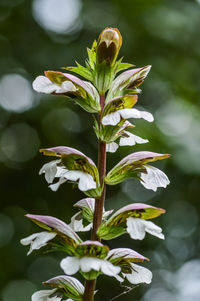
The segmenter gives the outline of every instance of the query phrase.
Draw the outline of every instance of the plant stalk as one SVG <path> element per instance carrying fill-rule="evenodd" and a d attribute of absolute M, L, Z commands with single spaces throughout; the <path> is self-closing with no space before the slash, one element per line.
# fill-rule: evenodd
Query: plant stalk
<path fill-rule="evenodd" d="M 100 239 L 97 234 L 97 231 L 102 222 L 104 204 L 106 191 L 106 186 L 104 182 L 104 178 L 106 174 L 106 143 L 102 141 L 99 138 L 98 147 L 98 164 L 99 178 L 101 187 L 103 187 L 101 196 L 95 199 L 95 208 L 93 220 L 93 228 L 91 234 L 91 240 L 95 240 L 100 241 Z M 83 301 L 93 301 L 94 299 L 94 293 L 96 284 L 96 280 L 86 280 L 85 287 L 85 291 L 83 299 Z M 105 97 L 106 96 L 102 95 L 100 97 L 101 111 L 99 114 L 99 118 L 98 122 L 100 127 L 102 116 L 103 109 L 104 107 Z"/>

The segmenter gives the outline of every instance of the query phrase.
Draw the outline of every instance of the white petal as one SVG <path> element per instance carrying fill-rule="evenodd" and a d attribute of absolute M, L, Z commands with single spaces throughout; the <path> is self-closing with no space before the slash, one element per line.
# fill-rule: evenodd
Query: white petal
<path fill-rule="evenodd" d="M 84 173 L 79 171 L 79 181 L 78 188 L 82 191 L 86 191 L 92 189 L 96 189 L 96 183 L 91 175 L 89 174 Z"/>
<path fill-rule="evenodd" d="M 105 274 L 109 276 L 116 276 L 121 270 L 122 269 L 118 266 L 114 266 L 113 264 L 106 260 L 101 260 L 103 261 L 101 267 L 101 271 Z"/>
<path fill-rule="evenodd" d="M 120 139 L 119 145 L 122 146 L 128 146 L 126 145 L 132 146 L 136 144 L 136 143 L 140 144 L 150 142 L 146 139 L 144 139 L 129 132 L 125 131 L 123 132 L 127 135 L 129 136 L 127 137 L 122 136 Z"/>
<path fill-rule="evenodd" d="M 80 259 L 80 267 L 83 272 L 88 272 L 92 270 L 99 271 L 100 271 L 101 266 L 102 262 L 102 260 L 98 258 L 90 257 L 84 257 Z"/>
<path fill-rule="evenodd" d="M 122 116 L 123 119 L 135 118 L 138 119 L 142 118 L 149 122 L 152 122 L 154 119 L 152 114 L 148 112 L 144 111 L 140 111 L 134 108 L 131 108 L 127 109 L 122 109 L 115 112 L 107 115 L 103 117 L 102 122 L 102 124 L 107 125 L 113 125 L 111 126 L 117 125 L 120 121 Z"/>
<path fill-rule="evenodd" d="M 60 178 L 58 182 L 54 184 L 49 185 L 49 187 L 52 191 L 56 192 L 54 191 L 57 191 L 60 186 L 61 185 L 67 181 L 68 180 L 64 178 Z"/>
<path fill-rule="evenodd" d="M 162 232 L 162 228 L 161 228 L 153 223 L 154 222 L 149 221 L 145 221 L 145 227 L 146 225 L 145 229 L 147 233 L 148 231 L 148 233 L 161 239 L 164 239 L 165 238 Z"/>
<path fill-rule="evenodd" d="M 145 167 L 147 173 L 141 173 L 141 177 L 142 181 L 140 181 L 143 186 L 148 189 L 150 189 L 154 191 L 156 191 L 158 187 L 162 187 L 166 188 L 166 187 L 170 182 L 168 178 L 164 172 L 155 167 L 146 165 Z"/>
<path fill-rule="evenodd" d="M 39 76 L 34 80 L 33 85 L 33 89 L 38 92 L 48 94 L 50 94 L 54 92 L 60 94 L 58 93 L 72 92 L 70 91 L 74 92 L 77 90 L 75 86 L 72 82 L 66 80 L 60 85 L 56 84 L 51 81 L 45 76 Z"/>
<path fill-rule="evenodd" d="M 78 213 L 76 213 L 73 217 L 72 215 L 71 222 L 69 225 L 75 232 L 85 232 L 91 230 L 92 226 L 92 223 L 88 224 L 90 225 L 85 226 L 83 225 L 83 221 L 81 217 L 79 217 L 80 215 L 79 211 Z"/>
<path fill-rule="evenodd" d="M 42 290 L 35 292 L 32 296 L 32 301 L 59 301 L 63 298 L 61 297 L 55 296 L 51 297 L 57 290 L 58 289 L 55 289 L 51 290 Z"/>
<path fill-rule="evenodd" d="M 162 229 L 156 225 L 152 222 L 137 218 L 132 218 L 132 217 L 127 219 L 127 231 L 130 235 L 132 239 L 136 239 L 140 240 L 144 239 L 146 232 L 157 237 L 161 239 L 164 239 L 164 236 L 162 232 Z"/>
<path fill-rule="evenodd" d="M 60 160 L 54 160 L 52 161 L 51 161 L 43 165 L 44 166 L 40 169 L 39 174 L 45 173 L 45 178 L 48 183 L 52 183 L 56 175 L 57 171 L 57 164 L 61 162 Z"/>
<path fill-rule="evenodd" d="M 116 152 L 116 151 L 118 148 L 118 144 L 114 142 L 110 142 L 112 143 L 106 143 L 106 152 L 111 152 L 112 153 Z"/>
<path fill-rule="evenodd" d="M 113 126 L 118 124 L 120 121 L 121 117 L 118 110 L 117 112 L 116 110 L 116 112 L 109 114 L 103 117 L 102 122 L 103 125 L 113 125 Z"/>
<path fill-rule="evenodd" d="M 63 259 L 60 264 L 61 267 L 65 273 L 65 274 L 70 275 L 72 275 L 78 272 L 80 265 L 80 259 L 77 257 L 67 257 Z"/>
<path fill-rule="evenodd" d="M 142 118 L 149 122 L 152 122 L 154 119 L 152 114 L 148 112 L 144 111 L 140 111 L 134 108 L 130 109 L 122 109 L 118 111 L 120 113 L 121 117 L 125 119 L 134 118 L 138 119 Z"/>
<path fill-rule="evenodd" d="M 137 218 L 128 218 L 127 221 L 127 231 L 133 240 L 134 239 L 140 240 L 144 239 L 145 235 L 145 226 L 143 222 L 144 220 Z"/>
<path fill-rule="evenodd" d="M 28 253 L 26 254 L 29 255 L 33 250 L 37 250 L 46 245 L 48 241 L 52 240 L 57 234 L 55 233 L 43 231 L 44 232 L 35 233 L 25 238 L 20 240 L 21 244 L 27 246 L 25 245 L 30 245 L 30 248 Z"/>
<path fill-rule="evenodd" d="M 56 177 L 60 177 L 59 181 L 56 183 L 49 186 L 53 191 L 56 191 L 59 187 L 62 184 L 68 180 L 74 182 L 79 181 L 78 186 L 78 187 L 81 191 L 85 191 L 96 188 L 96 183 L 91 175 L 88 174 L 81 171 L 72 170 L 70 171 L 61 167 L 62 168 L 57 168 L 57 172 Z"/>
<path fill-rule="evenodd" d="M 152 279 L 152 272 L 149 270 L 145 268 L 132 263 L 131 264 L 133 270 L 131 274 L 123 274 L 131 284 L 147 283 L 147 284 L 151 283 Z"/>
<path fill-rule="evenodd" d="M 58 85 L 57 85 L 53 83 L 45 76 L 39 76 L 34 80 L 32 85 L 34 90 L 41 93 L 51 94 L 52 93 L 57 89 Z"/>
<path fill-rule="evenodd" d="M 92 257 L 84 257 L 80 259 L 81 270 L 84 272 L 88 272 L 92 270 L 99 271 L 100 271 L 104 274 L 108 275 L 109 276 L 114 276 L 118 274 L 120 272 L 121 268 L 117 266 L 114 266 L 113 264 L 106 260 Z"/>

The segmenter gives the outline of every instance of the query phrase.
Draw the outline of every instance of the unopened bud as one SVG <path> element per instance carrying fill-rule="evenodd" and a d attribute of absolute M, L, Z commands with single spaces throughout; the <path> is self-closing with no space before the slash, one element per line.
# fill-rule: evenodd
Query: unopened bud
<path fill-rule="evenodd" d="M 97 62 L 100 64 L 104 62 L 109 65 L 113 65 L 113 64 L 115 61 L 121 47 L 122 43 L 122 38 L 120 33 L 118 29 L 114 28 L 107 28 L 103 30 L 99 37 L 97 44 Z"/>

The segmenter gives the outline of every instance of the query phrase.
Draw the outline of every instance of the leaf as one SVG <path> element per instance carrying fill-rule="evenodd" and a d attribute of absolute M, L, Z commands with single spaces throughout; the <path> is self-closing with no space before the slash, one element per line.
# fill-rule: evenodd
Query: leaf
<path fill-rule="evenodd" d="M 127 63 L 123 63 L 122 60 L 124 58 L 122 58 L 118 60 L 115 65 L 115 73 L 117 73 L 121 71 L 125 70 L 129 68 L 134 67 L 134 65 L 132 64 Z"/>
<path fill-rule="evenodd" d="M 77 67 L 62 67 L 62 69 L 68 70 L 75 73 L 80 75 L 90 81 L 94 80 L 93 79 L 93 76 L 91 71 L 87 68 L 82 66 L 77 62 L 76 61 Z"/>
<path fill-rule="evenodd" d="M 110 185 L 114 185 L 119 183 L 130 177 L 140 178 L 140 174 L 141 172 L 145 172 L 145 164 L 149 162 L 153 162 L 159 160 L 167 158 L 169 158 L 169 154 L 162 154 L 151 152 L 146 151 L 142 151 L 140 152 L 136 152 L 131 154 L 127 156 L 118 163 L 107 175 L 104 180 L 106 184 Z"/>
<path fill-rule="evenodd" d="M 96 53 L 97 43 L 96 39 L 93 43 L 92 47 L 91 49 L 87 48 L 88 56 L 88 63 L 91 69 L 94 70 L 96 62 Z"/>

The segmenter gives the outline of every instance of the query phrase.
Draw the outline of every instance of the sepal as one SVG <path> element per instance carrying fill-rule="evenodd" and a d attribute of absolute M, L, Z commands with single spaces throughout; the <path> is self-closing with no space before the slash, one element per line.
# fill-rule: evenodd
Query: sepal
<path fill-rule="evenodd" d="M 141 85 L 148 74 L 152 66 L 148 65 L 146 66 L 141 68 L 131 69 L 122 73 L 116 77 L 111 86 L 108 92 L 106 99 L 108 101 L 113 98 L 119 96 L 125 95 L 128 92 L 132 94 L 132 93 L 136 93 L 141 92 L 136 88 L 140 85 Z"/>
<path fill-rule="evenodd" d="M 55 250 L 62 250 L 66 251 L 70 254 L 74 254 L 76 248 L 78 244 L 80 244 L 82 241 L 78 235 L 71 229 L 72 228 L 62 221 L 54 217 L 50 216 L 37 215 L 27 214 L 26 217 L 28 218 L 40 227 L 44 229 L 52 234 L 52 240 L 54 237 L 58 239 L 56 240 L 54 244 L 52 241 L 51 247 Z M 46 245 L 45 240 L 44 241 L 45 245 Z M 42 245 L 42 243 L 40 247 L 44 246 Z M 43 233 L 45 232 L 40 232 Z"/>
<path fill-rule="evenodd" d="M 81 283 L 80 281 L 73 277 L 64 275 L 62 275 L 50 279 L 42 283 L 45 285 L 55 287 L 63 293 L 63 298 L 67 298 L 65 297 L 71 298 L 75 301 L 79 301 L 83 300 L 84 291 L 84 287 Z"/>

